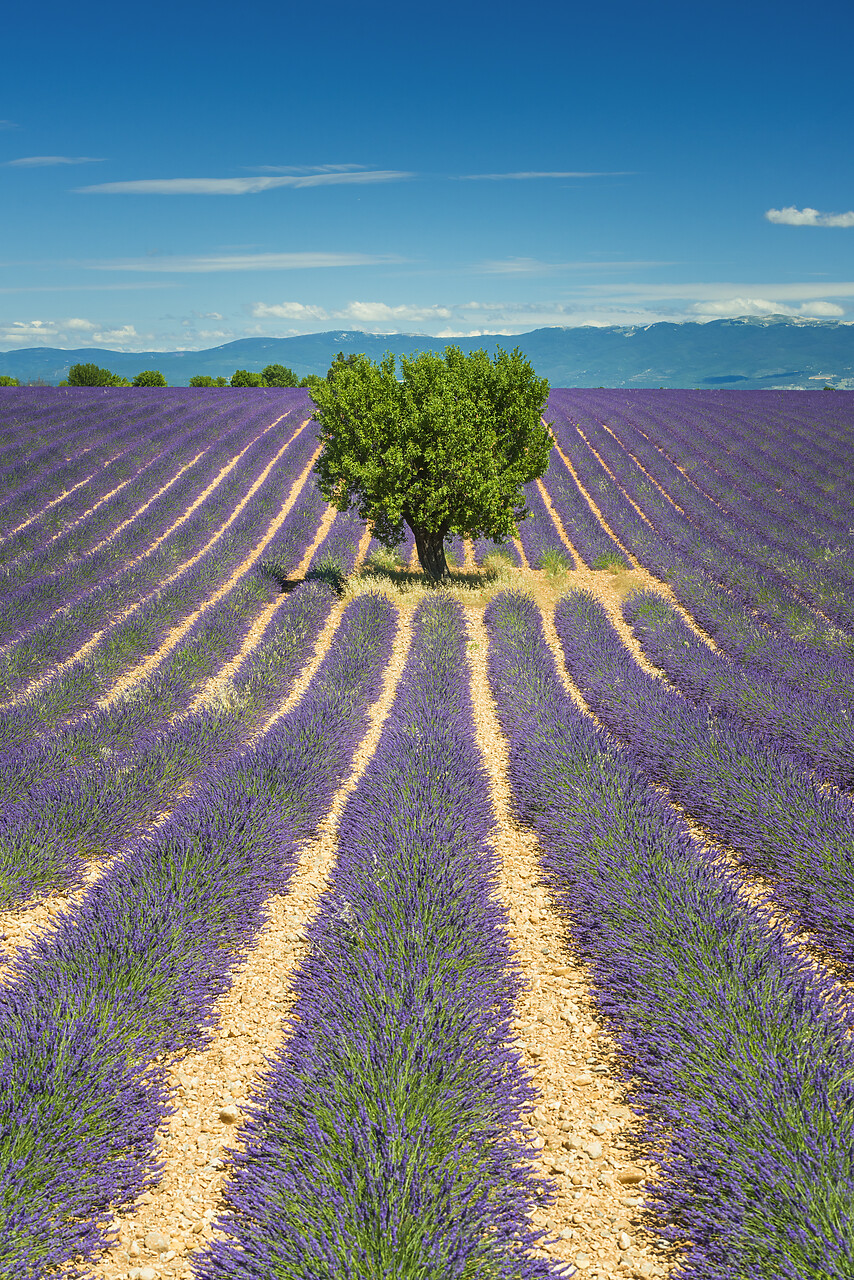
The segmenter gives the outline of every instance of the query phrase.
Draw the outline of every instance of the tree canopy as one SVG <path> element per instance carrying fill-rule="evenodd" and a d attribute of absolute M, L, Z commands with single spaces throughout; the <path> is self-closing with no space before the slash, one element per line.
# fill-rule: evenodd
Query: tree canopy
<path fill-rule="evenodd" d="M 165 387 L 168 385 L 165 377 L 159 370 L 145 370 L 138 373 L 133 379 L 131 384 L 135 387 Z"/>
<path fill-rule="evenodd" d="M 131 385 L 128 380 L 92 363 L 77 363 L 70 367 L 66 384 L 70 386 L 91 387 L 127 387 Z"/>
<path fill-rule="evenodd" d="M 20 385 L 19 380 L 9 375 L 0 375 L 0 386 L 9 386 L 16 387 Z"/>
<path fill-rule="evenodd" d="M 227 378 L 220 376 L 215 378 L 209 375 L 195 375 L 189 379 L 189 387 L 193 388 L 212 387 L 225 387 L 229 385 Z"/>
<path fill-rule="evenodd" d="M 401 358 L 402 378 L 396 376 L 395 357 L 388 352 L 378 365 L 362 355 L 334 362 L 326 379 L 312 388 L 323 449 L 315 465 L 322 494 L 341 511 L 355 506 L 382 543 L 391 548 L 403 540 L 405 524 L 413 531 L 422 568 L 434 583 L 448 576 L 443 543 L 448 534 L 499 539 L 517 533 L 517 521 L 527 517 L 522 486 L 545 472 L 552 444 L 551 429 L 540 420 L 550 388 L 516 347 L 511 354 L 499 349 L 492 361 L 483 349 L 466 355 L 456 346 L 447 347 L 443 356 L 433 352 Z"/>
<path fill-rule="evenodd" d="M 239 369 L 237 369 L 232 376 L 230 384 L 233 387 L 260 387 L 265 385 L 260 373 Z"/>
<path fill-rule="evenodd" d="M 300 384 L 297 375 L 289 368 L 280 364 L 270 364 L 262 370 L 261 376 L 263 384 L 268 387 L 296 387 Z"/>

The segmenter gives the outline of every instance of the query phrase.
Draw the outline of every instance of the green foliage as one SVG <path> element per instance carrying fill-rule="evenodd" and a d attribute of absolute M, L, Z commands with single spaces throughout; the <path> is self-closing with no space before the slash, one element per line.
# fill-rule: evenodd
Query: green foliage
<path fill-rule="evenodd" d="M 230 386 L 235 387 L 261 387 L 265 385 L 261 374 L 239 369 L 232 375 Z"/>
<path fill-rule="evenodd" d="M 0 386 L 15 386 L 13 387 L 21 386 L 19 380 L 8 375 L 0 375 Z"/>
<path fill-rule="evenodd" d="M 595 570 L 604 570 L 615 571 L 628 569 L 629 567 L 624 558 L 615 552 L 604 552 L 596 557 L 590 567 Z"/>
<path fill-rule="evenodd" d="M 130 386 L 129 382 L 125 379 L 113 374 L 105 368 L 101 368 L 93 363 L 78 363 L 71 366 L 68 374 L 67 385 L 91 387 L 96 386 Z"/>
<path fill-rule="evenodd" d="M 359 359 L 363 358 L 357 353 L 350 353 L 345 357 L 343 351 L 339 351 L 335 357 L 331 366 L 326 375 L 326 380 L 330 381 L 336 371 L 341 365 L 350 366 L 354 365 Z"/>
<path fill-rule="evenodd" d="M 209 375 L 196 375 L 189 379 L 189 386 L 194 388 L 213 387 L 224 387 L 228 385 L 228 380 L 224 377 L 218 377 L 214 378 Z"/>
<path fill-rule="evenodd" d="M 303 388 L 307 388 L 313 390 L 316 385 L 324 382 L 325 380 L 321 375 L 309 374 L 300 381 L 299 385 Z"/>
<path fill-rule="evenodd" d="M 311 567 L 305 576 L 305 581 L 319 580 L 324 582 L 328 585 L 340 596 L 344 594 L 347 580 L 343 569 L 339 561 L 330 555 L 320 557 L 316 564 Z"/>
<path fill-rule="evenodd" d="M 574 563 L 569 555 L 561 549 L 549 548 L 542 553 L 540 566 L 550 577 L 558 577 L 570 570 L 574 570 Z"/>
<path fill-rule="evenodd" d="M 378 366 L 362 355 L 335 360 L 326 379 L 312 388 L 323 449 L 316 466 L 321 493 L 341 511 L 355 506 L 382 543 L 390 548 L 403 540 L 405 523 L 413 530 L 422 566 L 434 582 L 448 575 L 442 543 L 449 533 L 467 537 L 485 536 L 499 540 L 517 534 L 517 521 L 527 516 L 522 486 L 546 471 L 552 443 L 551 431 L 540 419 L 549 388 L 517 348 L 509 354 L 499 349 L 492 361 L 482 349 L 467 355 L 452 345 L 441 355 L 432 352 L 401 359 L 402 379 L 397 380 L 394 356 L 388 352 Z"/>
<path fill-rule="evenodd" d="M 297 376 L 291 369 L 280 364 L 270 364 L 263 369 L 261 376 L 263 385 L 269 387 L 296 387 L 300 384 Z"/>
<path fill-rule="evenodd" d="M 137 374 L 132 381 L 133 387 L 165 387 L 168 385 L 164 376 L 160 371 L 154 370 L 144 370 Z"/>

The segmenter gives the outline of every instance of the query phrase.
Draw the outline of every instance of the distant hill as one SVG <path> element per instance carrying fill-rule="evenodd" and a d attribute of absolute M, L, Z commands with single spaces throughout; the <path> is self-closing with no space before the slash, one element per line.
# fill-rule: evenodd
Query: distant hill
<path fill-rule="evenodd" d="M 284 363 L 300 376 L 325 373 L 337 352 L 361 352 L 376 360 L 389 350 L 396 355 L 442 349 L 451 342 L 465 350 L 520 347 L 537 371 L 554 386 L 792 388 L 817 388 L 827 383 L 854 390 L 854 326 L 831 320 L 810 320 L 773 316 L 679 323 L 662 322 L 645 326 L 549 327 L 522 334 L 443 339 L 414 335 L 335 331 L 284 338 L 246 338 L 202 351 L 143 352 L 131 353 L 89 348 L 74 350 L 35 348 L 0 353 L 0 371 L 25 382 L 38 378 L 55 384 L 66 377 L 71 364 L 91 361 L 129 378 L 146 367 L 159 369 L 171 385 L 186 385 L 192 375 L 230 376 L 237 367 L 259 372 L 267 363 Z"/>

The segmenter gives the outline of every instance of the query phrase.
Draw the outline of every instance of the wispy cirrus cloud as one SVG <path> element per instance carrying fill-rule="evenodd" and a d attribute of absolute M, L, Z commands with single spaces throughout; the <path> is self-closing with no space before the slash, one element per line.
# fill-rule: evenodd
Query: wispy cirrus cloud
<path fill-rule="evenodd" d="M 263 173 L 305 175 L 331 173 L 344 173 L 360 171 L 370 171 L 370 167 L 362 164 L 348 163 L 310 166 L 302 165 L 256 165 L 244 167 L 254 172 Z"/>
<path fill-rule="evenodd" d="M 74 264 L 90 269 L 106 271 L 116 270 L 150 272 L 202 273 L 224 271 L 289 270 L 385 265 L 407 261 L 394 255 L 376 255 L 360 253 L 322 252 L 305 251 L 279 253 L 188 255 L 168 255 L 97 261 L 86 261 Z"/>
<path fill-rule="evenodd" d="M 20 127 L 17 123 L 6 119 L 0 119 L 0 131 L 12 130 Z"/>
<path fill-rule="evenodd" d="M 47 156 L 37 156 L 23 157 L 4 162 L 5 167 L 34 168 L 42 167 L 96 163 L 102 163 L 104 158 L 88 157 L 84 156 L 76 157 L 49 155 Z"/>
<path fill-rule="evenodd" d="M 500 260 L 485 260 L 473 267 L 474 271 L 485 274 L 512 275 L 550 275 L 565 271 L 611 269 L 632 269 L 679 265 L 674 261 L 639 260 L 631 261 L 591 260 L 556 262 L 549 262 L 527 257 L 518 257 Z"/>
<path fill-rule="evenodd" d="M 854 211 L 849 211 L 842 213 L 822 213 L 811 207 L 798 208 L 794 206 L 789 206 L 781 209 L 770 209 L 765 212 L 765 218 L 774 224 L 796 226 L 831 227 L 854 227 Z"/>
<path fill-rule="evenodd" d="M 411 172 L 392 170 L 368 170 L 352 171 L 337 170 L 284 175 L 225 178 L 170 178 L 109 182 L 76 188 L 76 193 L 93 194 L 207 195 L 238 195 L 254 194 L 281 187 L 301 188 L 331 185 L 380 183 L 406 180 L 414 176 Z"/>
<path fill-rule="evenodd" d="M 459 175 L 459 180 L 519 180 L 577 178 L 591 178 L 603 176 L 629 176 L 635 171 L 521 171 L 517 172 L 472 174 Z"/>

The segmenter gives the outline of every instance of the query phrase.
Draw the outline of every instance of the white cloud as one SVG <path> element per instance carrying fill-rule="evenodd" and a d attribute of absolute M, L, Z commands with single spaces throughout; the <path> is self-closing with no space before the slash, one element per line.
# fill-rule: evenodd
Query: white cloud
<path fill-rule="evenodd" d="M 515 275 L 547 275 L 566 270 L 629 269 L 679 265 L 673 261 L 636 260 L 632 261 L 585 261 L 548 262 L 526 257 L 519 257 L 500 260 L 485 260 L 471 268 L 476 272 L 486 274 Z"/>
<path fill-rule="evenodd" d="M 812 207 L 805 207 L 799 210 L 796 206 L 789 206 L 781 209 L 770 209 L 765 212 L 765 218 L 775 224 L 799 226 L 844 227 L 854 227 L 854 211 L 837 214 L 821 213 Z"/>
<path fill-rule="evenodd" d="M 98 270 L 124 270 L 128 271 L 198 273 L 224 271 L 262 270 L 283 270 L 343 267 L 399 263 L 405 260 L 393 255 L 373 255 L 358 253 L 345 253 L 304 251 L 287 253 L 219 254 L 193 256 L 169 255 L 99 261 L 89 261 L 75 264 Z"/>
<path fill-rule="evenodd" d="M 602 176 L 628 176 L 634 171 L 523 171 L 519 172 L 475 174 L 460 175 L 460 180 L 517 180 L 575 178 L 590 178 Z"/>
<path fill-rule="evenodd" d="M 580 296 L 619 296 L 625 300 L 640 298 L 647 300 L 681 300 L 691 303 L 701 300 L 719 300 L 735 298 L 759 298 L 784 302 L 813 301 L 819 298 L 854 298 L 854 281 L 830 281 L 818 283 L 814 280 L 810 282 L 775 283 L 763 282 L 697 282 L 669 283 L 619 282 L 598 282 L 594 284 L 574 285 L 574 292 Z"/>
<path fill-rule="evenodd" d="M 283 319 L 317 319 L 324 320 L 329 319 L 329 315 L 325 309 L 318 306 L 308 305 L 297 302 L 284 302 L 277 304 L 254 303 L 250 309 L 253 316 L 260 319 L 272 318 Z"/>
<path fill-rule="evenodd" d="M 773 315 L 784 315 L 792 317 L 825 318 L 838 318 L 845 314 L 844 308 L 837 304 L 822 300 L 812 300 L 795 307 L 776 300 L 751 297 L 735 297 L 694 303 L 691 310 L 699 316 L 714 318 L 743 316 L 758 317 Z"/>
<path fill-rule="evenodd" d="M 367 166 L 359 164 L 336 164 L 313 166 L 286 166 L 266 165 L 244 166 L 257 172 L 279 174 L 339 173 L 362 171 L 367 170 Z"/>
<path fill-rule="evenodd" d="M 401 325 L 447 320 L 452 317 L 454 309 L 448 306 L 407 304 L 391 305 L 380 302 L 365 302 L 356 300 L 348 303 L 342 307 L 328 310 L 318 306 L 292 302 L 273 304 L 256 303 L 251 305 L 250 312 L 257 319 L 284 319 L 300 321 L 333 321 L 360 326 L 364 324 L 390 326 L 393 332 Z"/>
<path fill-rule="evenodd" d="M 140 347 L 140 337 L 133 325 L 129 324 L 113 327 L 103 326 L 83 318 L 72 317 L 63 319 L 0 322 L 0 343 L 18 346 L 101 347 L 134 350 Z"/>
<path fill-rule="evenodd" d="M 409 172 L 389 170 L 352 172 L 318 172 L 298 175 L 270 177 L 222 178 L 169 178 L 112 182 L 77 188 L 77 193 L 114 194 L 207 195 L 237 195 L 252 194 L 280 187 L 300 188 L 327 185 L 377 183 L 403 180 L 415 176 Z"/>
<path fill-rule="evenodd" d="M 4 162 L 6 167 L 15 167 L 30 168 L 63 165 L 71 165 L 103 162 L 103 158 L 85 157 L 50 156 L 30 156 Z"/>

